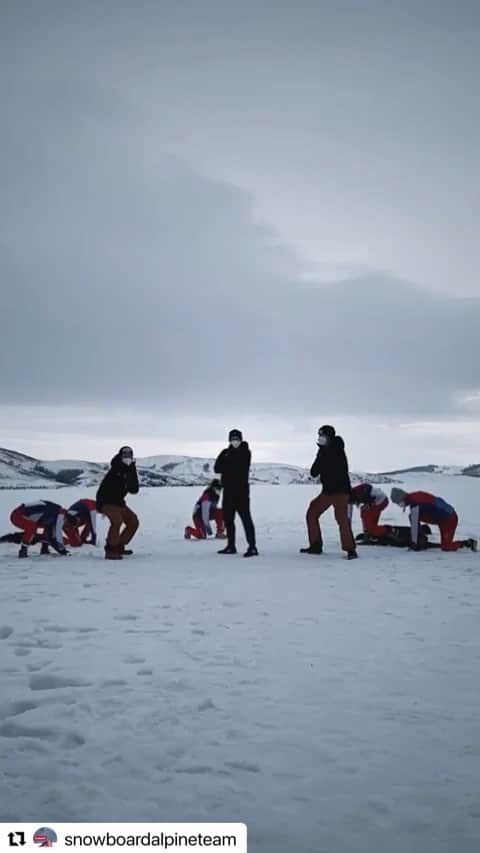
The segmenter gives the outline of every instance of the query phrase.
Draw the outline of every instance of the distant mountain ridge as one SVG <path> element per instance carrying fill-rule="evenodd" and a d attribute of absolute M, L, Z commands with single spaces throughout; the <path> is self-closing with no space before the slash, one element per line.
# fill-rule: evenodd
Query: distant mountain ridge
<path fill-rule="evenodd" d="M 49 488 L 61 488 L 67 486 L 81 486 L 89 489 L 96 488 L 110 464 L 75 460 L 65 460 L 43 461 L 16 451 L 0 448 L 0 489 Z M 214 460 L 206 458 L 181 456 L 160 455 L 137 459 L 137 468 L 141 485 L 158 487 L 173 486 L 202 486 L 208 483 L 215 475 L 213 470 Z M 308 469 L 286 464 L 264 463 L 253 463 L 250 478 L 251 484 L 266 484 L 283 485 L 312 483 Z M 352 479 L 355 483 L 365 479 L 378 483 L 390 483 L 396 481 L 386 474 L 352 474 Z"/>

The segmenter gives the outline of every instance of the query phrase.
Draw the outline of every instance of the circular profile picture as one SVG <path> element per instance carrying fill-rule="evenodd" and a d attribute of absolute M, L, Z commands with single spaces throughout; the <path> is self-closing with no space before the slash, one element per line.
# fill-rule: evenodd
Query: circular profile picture
<path fill-rule="evenodd" d="M 41 827 L 34 832 L 33 841 L 38 847 L 43 848 L 52 848 L 57 841 L 57 836 L 56 832 L 52 829 L 48 827 Z"/>

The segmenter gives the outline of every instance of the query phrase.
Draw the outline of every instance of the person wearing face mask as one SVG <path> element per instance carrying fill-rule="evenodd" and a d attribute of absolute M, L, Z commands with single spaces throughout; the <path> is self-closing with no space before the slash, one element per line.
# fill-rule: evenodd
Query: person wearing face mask
<path fill-rule="evenodd" d="M 214 466 L 214 472 L 221 475 L 223 491 L 223 512 L 227 535 L 227 546 L 217 553 L 222 554 L 236 554 L 235 529 L 235 513 L 239 514 L 243 525 L 248 545 L 244 557 L 258 556 L 256 544 L 255 530 L 250 511 L 249 473 L 251 461 L 251 453 L 247 442 L 243 440 L 241 430 L 234 429 L 229 432 L 229 446 L 220 452 Z"/>
<path fill-rule="evenodd" d="M 126 504 L 125 499 L 127 494 L 137 494 L 139 490 L 139 484 L 133 451 L 131 447 L 125 446 L 112 458 L 110 468 L 99 487 L 96 497 L 96 510 L 108 518 L 110 522 L 105 548 L 105 558 L 117 560 L 125 556 L 133 553 L 127 546 L 137 531 L 139 524 L 138 517 Z"/>
<path fill-rule="evenodd" d="M 334 507 L 335 518 L 339 528 L 342 548 L 347 554 L 347 559 L 354 559 L 358 557 L 352 532 L 349 514 L 349 500 L 351 489 L 347 458 L 345 452 L 343 439 L 337 435 L 333 426 L 325 425 L 318 430 L 318 451 L 310 472 L 312 478 L 320 477 L 322 488 L 321 494 L 310 503 L 306 516 L 309 546 L 301 549 L 301 553 L 314 554 L 322 554 L 323 548 L 322 536 L 319 521 L 320 517 L 330 506 Z"/>

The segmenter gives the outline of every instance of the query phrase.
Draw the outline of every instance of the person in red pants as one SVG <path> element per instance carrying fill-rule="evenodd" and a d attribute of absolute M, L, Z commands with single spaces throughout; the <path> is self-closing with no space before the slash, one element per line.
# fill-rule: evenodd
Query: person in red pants
<path fill-rule="evenodd" d="M 385 510 L 389 503 L 388 497 L 380 488 L 369 483 L 362 483 L 352 488 L 349 500 L 350 507 L 349 508 L 350 520 L 352 515 L 353 507 L 359 505 L 364 537 L 364 542 L 371 538 L 380 538 L 386 534 L 386 530 L 385 526 L 379 524 L 380 515 Z"/>
<path fill-rule="evenodd" d="M 79 547 L 84 544 L 96 545 L 96 500 L 85 498 L 77 501 L 69 507 L 68 513 L 71 524 L 67 525 L 64 531 L 64 537 L 67 541 L 66 544 L 75 547 Z"/>
<path fill-rule="evenodd" d="M 476 539 L 458 540 L 454 539 L 455 534 L 458 523 L 458 516 L 454 508 L 443 499 L 427 492 L 419 491 L 408 493 L 399 488 L 395 487 L 391 489 L 391 500 L 405 510 L 408 506 L 410 510 L 411 546 L 412 550 L 421 550 L 419 543 L 420 539 L 419 535 L 421 523 L 434 524 L 439 527 L 441 539 L 441 550 L 452 552 L 464 547 L 473 550 L 477 550 L 477 543 Z"/>
<path fill-rule="evenodd" d="M 217 507 L 222 487 L 219 479 L 214 479 L 204 491 L 196 503 L 193 510 L 193 518 L 194 526 L 186 526 L 184 534 L 185 538 L 206 539 L 208 535 L 212 535 L 212 531 L 210 523 L 213 519 L 216 525 L 216 539 L 225 539 L 223 511 Z"/>
<path fill-rule="evenodd" d="M 18 556 L 25 559 L 28 555 L 28 546 L 39 540 L 38 532 L 42 531 L 41 539 L 42 543 L 41 554 L 49 554 L 49 544 L 53 547 L 58 554 L 63 556 L 68 554 L 63 543 L 64 526 L 67 530 L 70 522 L 67 510 L 52 502 L 39 500 L 31 503 L 24 503 L 14 509 L 11 514 L 10 519 L 13 525 L 22 531 L 20 548 Z"/>

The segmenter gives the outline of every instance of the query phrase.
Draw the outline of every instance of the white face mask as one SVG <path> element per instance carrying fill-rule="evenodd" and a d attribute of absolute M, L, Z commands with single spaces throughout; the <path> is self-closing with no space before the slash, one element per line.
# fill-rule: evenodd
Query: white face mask
<path fill-rule="evenodd" d="M 131 457 L 122 457 L 122 461 L 124 465 L 130 466 L 132 463 L 133 465 L 134 459 Z"/>
<path fill-rule="evenodd" d="M 238 439 L 235 439 L 230 442 L 232 447 L 236 449 L 237 449 L 240 447 L 241 443 L 242 442 Z"/>
<path fill-rule="evenodd" d="M 325 436 L 319 433 L 317 443 L 319 447 L 325 446 L 328 442 L 328 438 Z"/>

